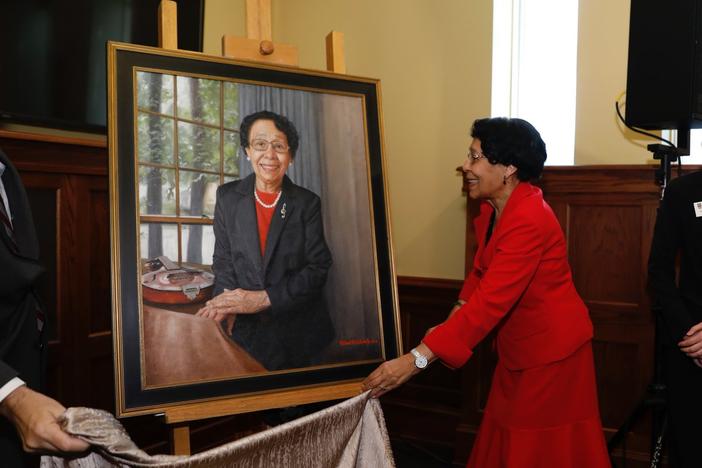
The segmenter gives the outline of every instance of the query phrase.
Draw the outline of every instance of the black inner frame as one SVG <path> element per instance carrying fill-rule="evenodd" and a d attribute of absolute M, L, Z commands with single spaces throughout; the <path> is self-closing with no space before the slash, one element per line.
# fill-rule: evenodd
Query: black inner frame
<path fill-rule="evenodd" d="M 399 356 L 395 304 L 393 295 L 394 281 L 385 204 L 385 191 L 382 167 L 380 124 L 377 88 L 374 82 L 356 81 L 328 76 L 303 74 L 292 70 L 271 69 L 239 64 L 215 62 L 188 57 L 179 57 L 158 53 L 159 49 L 138 51 L 115 48 L 114 55 L 116 97 L 113 110 L 116 114 L 117 172 L 109 177 L 117 177 L 118 218 L 121 315 L 121 332 L 122 362 L 115 363 L 123 369 L 123 401 L 125 411 L 154 406 L 189 402 L 199 400 L 353 380 L 365 377 L 377 366 L 377 362 L 245 377 L 153 389 L 142 389 L 141 384 L 138 272 L 137 257 L 137 225 L 135 175 L 133 67 L 141 67 L 172 72 L 207 75 L 217 78 L 257 81 L 263 84 L 291 86 L 312 91 L 335 91 L 359 94 L 365 97 L 365 106 L 369 155 L 371 189 L 384 350 L 387 359 Z"/>

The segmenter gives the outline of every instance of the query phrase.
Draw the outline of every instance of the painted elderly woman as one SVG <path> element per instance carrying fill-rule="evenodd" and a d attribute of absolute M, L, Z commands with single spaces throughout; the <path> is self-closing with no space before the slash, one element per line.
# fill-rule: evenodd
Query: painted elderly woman
<path fill-rule="evenodd" d="M 300 368 L 316 364 L 321 353 L 334 336 L 333 326 L 324 304 L 322 292 L 332 260 L 324 235 L 319 197 L 306 189 L 294 184 L 286 174 L 289 165 L 293 163 L 299 143 L 298 131 L 286 117 L 268 111 L 261 111 L 245 117 L 240 126 L 240 140 L 255 173 L 243 179 L 225 184 L 218 188 L 215 212 L 214 231 L 216 239 L 212 266 L 216 277 L 214 296 L 197 315 L 221 322 L 230 337 L 269 370 Z"/>

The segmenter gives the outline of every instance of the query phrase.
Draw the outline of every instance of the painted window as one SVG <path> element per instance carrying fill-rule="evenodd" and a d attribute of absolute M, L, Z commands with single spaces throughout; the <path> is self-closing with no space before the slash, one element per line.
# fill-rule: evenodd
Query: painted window
<path fill-rule="evenodd" d="M 239 178 L 238 159 L 238 89 L 235 83 L 193 77 L 138 71 L 136 82 L 137 137 L 140 231 L 140 249 L 143 260 L 165 255 L 172 261 L 194 265 L 211 265 L 214 244 L 213 221 L 216 188 L 221 184 Z"/>

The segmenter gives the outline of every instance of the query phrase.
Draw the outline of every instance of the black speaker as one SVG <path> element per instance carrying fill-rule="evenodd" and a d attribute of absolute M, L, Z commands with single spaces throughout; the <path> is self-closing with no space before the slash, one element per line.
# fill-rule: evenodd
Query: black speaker
<path fill-rule="evenodd" d="M 702 128 L 702 0 L 676 0 L 665 2 L 658 0 L 631 0 L 627 79 L 626 121 L 629 125 L 646 129 L 673 129 Z"/>

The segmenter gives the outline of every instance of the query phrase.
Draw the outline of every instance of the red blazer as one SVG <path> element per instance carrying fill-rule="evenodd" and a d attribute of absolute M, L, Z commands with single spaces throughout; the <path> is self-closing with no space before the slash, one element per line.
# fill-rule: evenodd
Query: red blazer
<path fill-rule="evenodd" d="M 459 297 L 467 302 L 423 339 L 424 343 L 444 362 L 452 367 L 462 366 L 470 357 L 473 349 L 493 328 L 497 327 L 497 349 L 499 357 L 507 368 L 515 370 L 539 366 L 565 358 L 592 338 L 592 326 L 587 309 L 575 289 L 567 259 L 566 243 L 560 226 L 550 207 L 544 200 L 540 189 L 524 182 L 516 187 L 510 197 L 487 245 L 484 241 L 493 208 L 486 202 L 481 203 L 481 211 L 474 224 L 479 246 L 474 258 L 473 268 L 466 279 Z"/>

